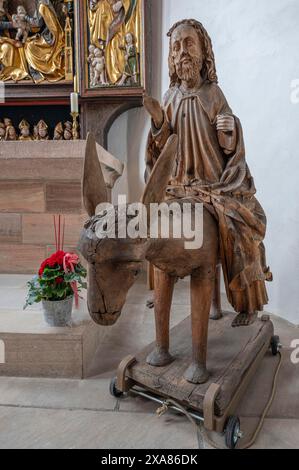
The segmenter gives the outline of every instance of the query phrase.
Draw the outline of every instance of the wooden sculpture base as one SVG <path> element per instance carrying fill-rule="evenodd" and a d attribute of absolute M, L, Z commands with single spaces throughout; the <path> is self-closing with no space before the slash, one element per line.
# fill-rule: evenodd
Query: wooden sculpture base
<path fill-rule="evenodd" d="M 270 346 L 273 335 L 273 325 L 268 316 L 264 315 L 251 326 L 244 328 L 231 328 L 232 315 L 226 314 L 223 318 L 217 321 L 209 321 L 208 359 L 207 366 L 211 375 L 207 383 L 200 385 L 195 385 L 187 382 L 183 377 L 184 372 L 190 364 L 191 352 L 191 319 L 187 318 L 171 330 L 171 353 L 176 360 L 168 366 L 159 368 L 150 366 L 146 362 L 146 356 L 154 349 L 154 344 L 150 345 L 134 357 L 132 356 L 124 359 L 119 366 L 116 384 L 116 389 L 122 392 L 128 392 L 133 386 L 139 386 L 146 390 L 163 399 L 173 399 L 186 409 L 198 411 L 203 417 L 205 429 L 223 432 L 228 416 L 233 414 L 241 397 Z"/>

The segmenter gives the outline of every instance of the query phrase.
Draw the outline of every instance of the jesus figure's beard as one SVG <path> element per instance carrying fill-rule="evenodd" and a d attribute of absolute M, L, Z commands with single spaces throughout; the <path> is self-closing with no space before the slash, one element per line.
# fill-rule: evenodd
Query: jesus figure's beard
<path fill-rule="evenodd" d="M 177 65 L 176 68 L 176 72 L 180 80 L 182 80 L 188 82 L 196 82 L 199 78 L 202 67 L 202 62 L 200 58 L 194 57 L 193 58 L 189 56 L 189 58 L 188 56 L 189 62 L 184 64 L 183 62 L 186 58 L 186 57 L 181 60 Z"/>

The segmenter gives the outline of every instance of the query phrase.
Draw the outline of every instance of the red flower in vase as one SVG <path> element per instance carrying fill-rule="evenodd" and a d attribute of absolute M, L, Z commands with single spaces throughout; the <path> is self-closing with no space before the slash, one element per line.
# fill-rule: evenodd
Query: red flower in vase
<path fill-rule="evenodd" d="M 64 251 L 60 250 L 55 253 L 51 255 L 51 256 L 48 260 L 48 266 L 51 267 L 55 267 L 56 265 L 63 266 L 63 260 L 66 253 Z"/>
<path fill-rule="evenodd" d="M 60 250 L 51 255 L 50 257 L 43 261 L 40 267 L 39 272 L 39 276 L 43 276 L 42 275 L 46 267 L 54 268 L 55 267 L 58 265 L 63 269 L 63 260 L 65 256 L 66 253 L 64 251 Z"/>
<path fill-rule="evenodd" d="M 43 273 L 45 268 L 47 267 L 48 263 L 48 259 L 47 259 L 43 261 L 40 267 L 39 272 L 38 271 L 39 276 L 42 276 Z"/>

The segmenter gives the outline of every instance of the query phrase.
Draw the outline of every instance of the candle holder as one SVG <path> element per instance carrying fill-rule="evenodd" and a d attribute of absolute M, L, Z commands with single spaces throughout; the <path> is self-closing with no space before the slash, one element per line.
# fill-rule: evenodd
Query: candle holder
<path fill-rule="evenodd" d="M 77 112 L 71 112 L 71 114 L 73 122 L 72 132 L 73 140 L 79 140 L 80 138 L 79 129 L 79 125 L 77 120 L 79 116 L 79 113 Z"/>

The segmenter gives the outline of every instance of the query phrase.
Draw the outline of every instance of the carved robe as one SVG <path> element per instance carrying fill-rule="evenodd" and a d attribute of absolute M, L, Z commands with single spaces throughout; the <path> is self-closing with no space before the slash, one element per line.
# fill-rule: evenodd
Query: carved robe
<path fill-rule="evenodd" d="M 64 45 L 64 33 L 54 9 L 49 5 L 40 4 L 38 10 L 40 16 L 43 20 L 47 29 L 48 35 L 47 37 L 46 33 L 29 38 L 26 42 L 24 46 L 25 53 L 28 64 L 39 73 L 39 78 L 34 81 L 41 81 L 45 79 L 50 82 L 55 82 L 65 78 L 64 55 L 63 57 Z"/>
<path fill-rule="evenodd" d="M 263 306 L 268 303 L 265 281 L 271 275 L 266 265 L 263 241 L 266 230 L 266 219 L 263 209 L 255 197 L 256 189 L 245 159 L 245 149 L 240 121 L 234 116 L 236 127 L 233 146 L 229 138 L 221 141 L 216 129 L 216 117 L 221 114 L 233 114 L 221 90 L 216 84 L 206 81 L 199 89 L 186 93 L 178 86 L 171 88 L 166 94 L 164 100 L 164 122 L 161 129 L 157 129 L 153 126 L 149 137 L 147 159 L 147 173 L 149 173 L 171 133 L 178 134 L 179 144 L 174 174 L 166 193 L 166 199 L 191 198 L 198 202 L 203 202 L 205 206 L 216 217 L 219 227 L 220 253 L 228 299 L 237 312 L 251 312 L 263 310 Z"/>

